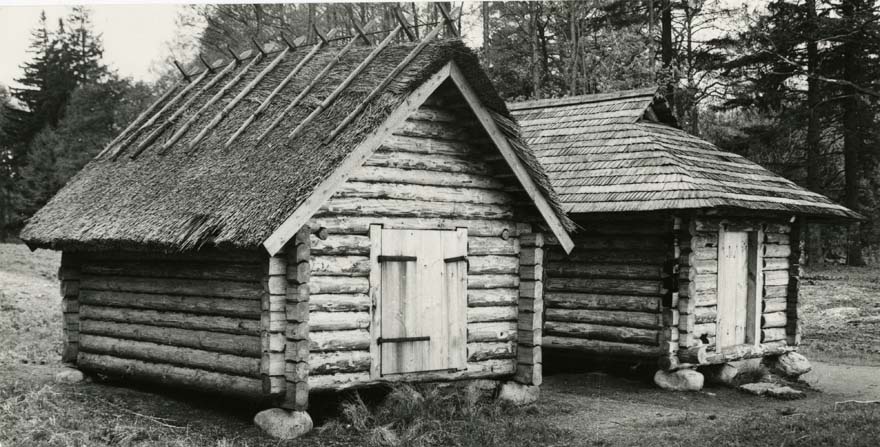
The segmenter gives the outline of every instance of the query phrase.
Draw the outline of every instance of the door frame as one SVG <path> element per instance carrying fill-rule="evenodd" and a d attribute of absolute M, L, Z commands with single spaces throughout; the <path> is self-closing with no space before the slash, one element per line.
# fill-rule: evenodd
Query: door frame
<path fill-rule="evenodd" d="M 720 352 L 724 349 L 740 346 L 756 346 L 761 344 L 761 317 L 763 309 L 763 247 L 764 233 L 762 225 L 742 224 L 723 222 L 719 226 L 716 260 L 718 267 L 716 275 L 716 339 L 715 348 L 716 352 Z M 747 273 L 746 322 L 744 343 L 727 346 L 720 346 L 717 333 L 722 315 L 720 311 L 720 288 L 718 287 L 721 277 L 720 261 L 722 232 L 747 232 Z"/>

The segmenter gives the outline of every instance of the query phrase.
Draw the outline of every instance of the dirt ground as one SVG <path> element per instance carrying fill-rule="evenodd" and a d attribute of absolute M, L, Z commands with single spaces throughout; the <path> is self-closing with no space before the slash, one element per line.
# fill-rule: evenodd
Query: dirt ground
<path fill-rule="evenodd" d="M 412 420 L 395 424 L 393 413 L 382 418 L 380 410 L 360 415 L 348 405 L 318 417 L 318 427 L 304 439 L 282 444 L 265 437 L 250 423 L 256 408 L 233 401 L 165 390 L 145 389 L 117 383 L 54 384 L 51 379 L 60 366 L 60 307 L 56 275 L 58 255 L 47 251 L 28 252 L 22 245 L 0 245 L 0 445 L 216 446 L 309 445 L 333 446 L 460 445 L 512 447 L 538 445 L 578 446 L 683 445 L 880 445 L 880 405 L 846 402 L 880 400 L 880 269 L 825 268 L 809 271 L 802 290 L 801 313 L 804 323 L 804 354 L 813 361 L 815 370 L 804 377 L 807 398 L 794 401 L 781 401 L 745 394 L 734 389 L 708 387 L 698 393 L 673 393 L 657 390 L 648 377 L 624 378 L 601 373 L 547 374 L 539 404 L 515 410 L 491 403 L 477 409 L 414 407 Z"/>

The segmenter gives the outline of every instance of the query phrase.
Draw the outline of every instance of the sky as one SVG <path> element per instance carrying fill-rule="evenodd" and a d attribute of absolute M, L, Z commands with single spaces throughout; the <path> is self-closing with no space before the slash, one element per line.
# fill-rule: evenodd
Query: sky
<path fill-rule="evenodd" d="M 90 5 L 95 30 L 102 35 L 105 52 L 104 61 L 123 76 L 145 81 L 154 81 L 157 75 L 149 69 L 152 64 L 163 59 L 168 53 L 167 43 L 172 41 L 176 33 L 175 19 L 182 6 L 171 4 L 107 5 Z M 58 19 L 65 16 L 70 8 L 66 6 L 6 6 L 0 1 L 0 83 L 14 86 L 14 79 L 22 75 L 20 65 L 29 59 L 27 49 L 32 31 L 37 24 L 41 10 L 45 10 L 51 29 L 55 29 Z"/>

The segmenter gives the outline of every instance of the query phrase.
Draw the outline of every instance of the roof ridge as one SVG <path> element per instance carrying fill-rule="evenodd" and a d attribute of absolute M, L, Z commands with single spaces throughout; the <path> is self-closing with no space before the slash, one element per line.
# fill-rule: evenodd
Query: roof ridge
<path fill-rule="evenodd" d="M 659 88 L 657 87 L 649 87 L 647 88 L 635 89 L 583 95 L 567 96 L 556 98 L 540 99 L 523 101 L 507 102 L 510 111 L 566 106 L 610 101 L 647 96 L 655 96 Z"/>

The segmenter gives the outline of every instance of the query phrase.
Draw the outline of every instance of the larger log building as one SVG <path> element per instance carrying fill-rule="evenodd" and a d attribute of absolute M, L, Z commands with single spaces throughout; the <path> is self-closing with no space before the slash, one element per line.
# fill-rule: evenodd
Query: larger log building
<path fill-rule="evenodd" d="M 456 39 L 391 44 L 399 29 L 380 44 L 335 46 L 322 41 L 311 47 L 260 49 L 191 73 L 140 116 L 30 220 L 21 237 L 31 246 L 63 250 L 61 271 L 65 326 L 65 359 L 86 371 L 273 401 L 286 409 L 305 410 L 310 390 L 337 390 L 385 382 L 490 378 L 540 385 L 543 236 L 571 245 L 567 231 L 573 229 L 540 165 L 518 136 L 518 129 L 470 50 Z"/>
<path fill-rule="evenodd" d="M 670 369 L 780 354 L 796 348 L 800 338 L 797 309 L 801 251 L 800 226 L 804 218 L 839 220 L 859 218 L 855 213 L 736 154 L 726 152 L 677 128 L 664 99 L 653 89 L 523 102 L 508 105 L 522 127 L 523 135 L 545 169 L 568 214 L 583 230 L 577 233 L 574 252 L 568 253 L 556 247 L 548 248 L 544 272 L 545 293 L 544 344 L 546 352 L 572 353 L 593 358 L 659 359 L 661 367 Z"/>

